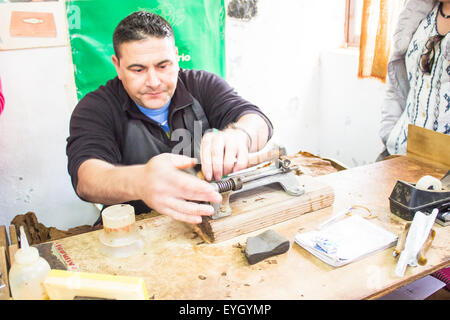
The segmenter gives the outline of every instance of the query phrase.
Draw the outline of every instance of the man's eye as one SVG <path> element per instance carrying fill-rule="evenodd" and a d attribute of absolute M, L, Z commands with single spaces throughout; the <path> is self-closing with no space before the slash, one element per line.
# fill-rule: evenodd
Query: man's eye
<path fill-rule="evenodd" d="M 138 73 L 142 72 L 144 70 L 142 69 L 132 69 L 133 72 Z"/>

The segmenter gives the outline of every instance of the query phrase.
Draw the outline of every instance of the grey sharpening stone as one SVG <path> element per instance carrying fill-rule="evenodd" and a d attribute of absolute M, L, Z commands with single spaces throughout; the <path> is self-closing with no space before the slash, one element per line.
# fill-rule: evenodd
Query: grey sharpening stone
<path fill-rule="evenodd" d="M 251 265 L 261 261 L 269 257 L 277 255 L 284 253 L 288 251 L 290 246 L 289 240 L 273 230 L 268 230 L 256 236 L 248 238 L 246 244 L 245 251 L 244 251 L 248 261 Z"/>

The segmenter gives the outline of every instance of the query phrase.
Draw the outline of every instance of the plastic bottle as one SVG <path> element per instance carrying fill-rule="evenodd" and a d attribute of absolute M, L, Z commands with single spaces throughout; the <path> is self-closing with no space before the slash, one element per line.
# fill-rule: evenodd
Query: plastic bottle
<path fill-rule="evenodd" d="M 21 247 L 15 254 L 15 259 L 9 273 L 10 288 L 13 300 L 41 300 L 48 299 L 43 283 L 43 282 L 50 271 L 50 266 L 46 260 L 39 256 L 38 250 L 34 247 L 29 247 L 23 227 L 21 225 L 20 229 Z"/>

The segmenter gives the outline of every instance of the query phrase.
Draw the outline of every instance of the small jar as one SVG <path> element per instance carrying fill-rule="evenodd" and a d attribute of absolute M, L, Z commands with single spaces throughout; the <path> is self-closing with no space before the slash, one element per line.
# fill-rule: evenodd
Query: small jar
<path fill-rule="evenodd" d="M 103 231 L 100 235 L 100 240 L 103 245 L 102 247 L 102 251 L 106 256 L 121 257 L 127 257 L 139 251 L 143 248 L 143 243 L 139 235 L 135 221 L 135 212 L 133 206 L 126 204 L 120 204 L 106 208 L 102 213 Z"/>

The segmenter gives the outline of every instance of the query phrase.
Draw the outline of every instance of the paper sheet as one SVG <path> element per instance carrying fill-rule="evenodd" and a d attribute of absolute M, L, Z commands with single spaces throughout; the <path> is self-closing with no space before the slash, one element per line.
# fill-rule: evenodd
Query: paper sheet
<path fill-rule="evenodd" d="M 318 231 L 312 231 L 295 235 L 295 242 L 320 259 L 333 266 L 341 266 L 363 257 L 373 252 L 387 248 L 394 245 L 398 238 L 396 235 L 359 216 L 354 215 L 343 219 L 329 225 Z M 325 244 L 323 240 L 326 240 Z"/>

